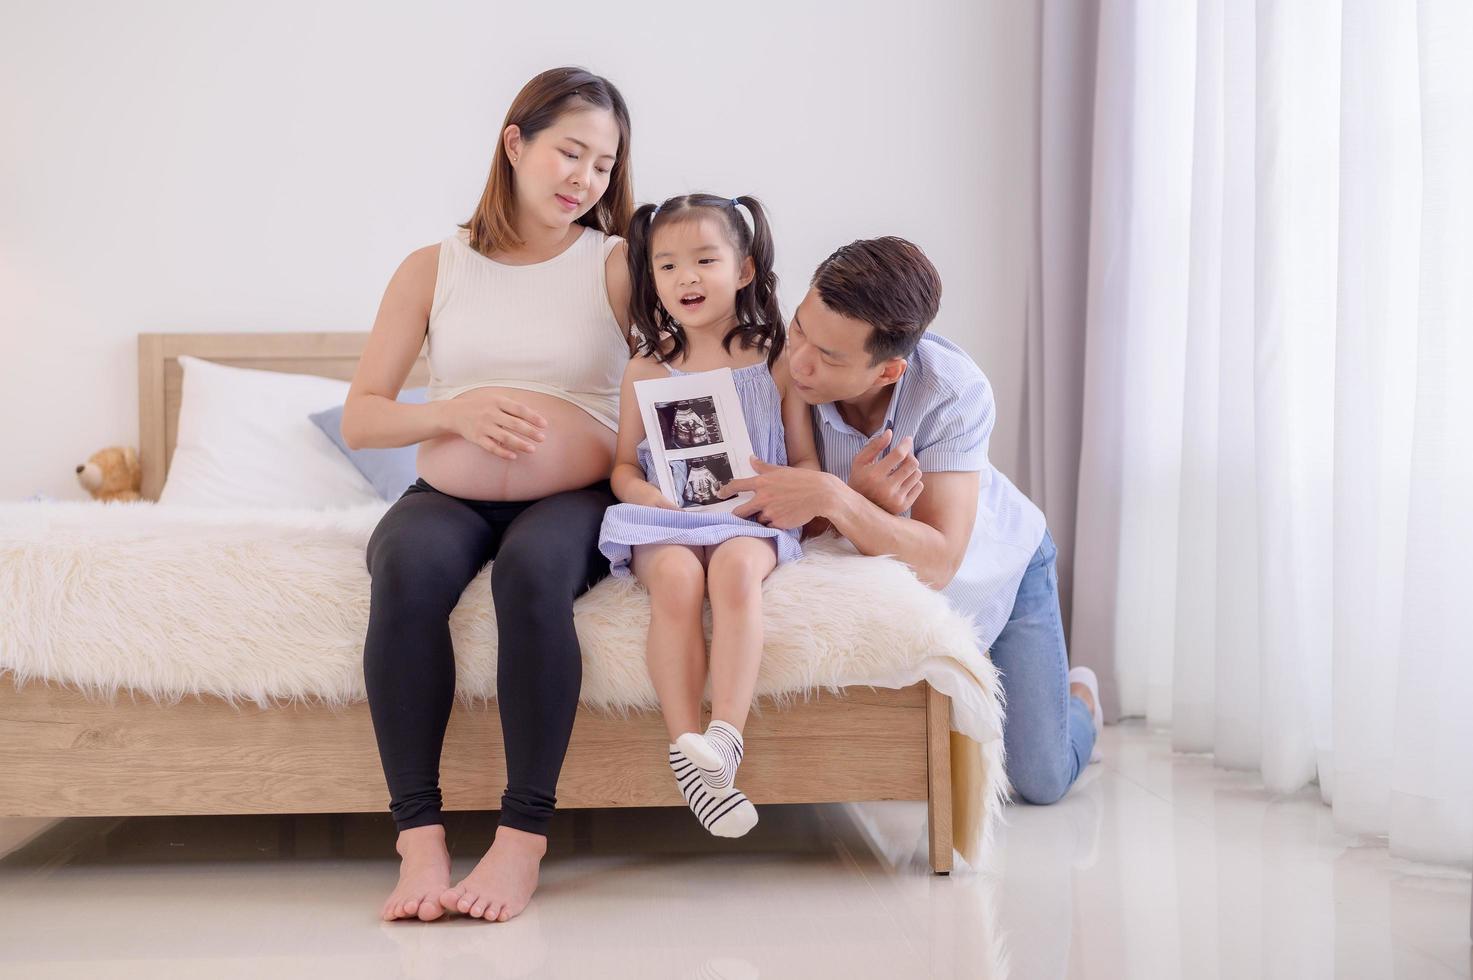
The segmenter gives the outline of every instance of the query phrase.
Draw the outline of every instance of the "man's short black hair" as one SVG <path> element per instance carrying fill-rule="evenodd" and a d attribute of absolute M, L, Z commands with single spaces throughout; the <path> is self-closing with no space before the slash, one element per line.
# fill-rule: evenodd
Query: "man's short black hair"
<path fill-rule="evenodd" d="M 852 242 L 836 250 L 819 265 L 810 282 L 826 307 L 844 316 L 871 324 L 872 330 L 865 346 L 873 365 L 893 357 L 908 358 L 937 314 L 941 296 L 941 279 L 933 264 L 916 245 L 904 239 L 893 236 Z"/>

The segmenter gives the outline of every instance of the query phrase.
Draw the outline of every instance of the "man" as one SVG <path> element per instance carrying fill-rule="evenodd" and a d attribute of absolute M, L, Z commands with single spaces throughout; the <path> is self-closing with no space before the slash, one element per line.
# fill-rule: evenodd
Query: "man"
<path fill-rule="evenodd" d="M 926 331 L 938 311 L 942 284 L 936 270 L 919 248 L 902 239 L 889 237 L 844 245 L 819 266 L 789 328 L 787 362 L 795 388 L 810 405 L 824 472 L 772 466 L 754 458 L 757 476 L 727 483 L 722 496 L 752 490 L 756 496 L 734 512 L 780 528 L 829 524 L 866 555 L 893 555 L 910 565 L 922 582 L 945 593 L 956 609 L 975 616 L 980 640 L 999 669 L 1008 707 L 1004 736 L 1008 775 L 1017 796 L 1030 803 L 1049 804 L 1061 798 L 1091 760 L 1100 722 L 1096 679 L 1088 667 L 1069 671 L 1057 594 L 1056 552 L 1041 512 L 987 460 L 988 441 L 995 419 L 991 386 L 977 365 L 953 343 Z"/>

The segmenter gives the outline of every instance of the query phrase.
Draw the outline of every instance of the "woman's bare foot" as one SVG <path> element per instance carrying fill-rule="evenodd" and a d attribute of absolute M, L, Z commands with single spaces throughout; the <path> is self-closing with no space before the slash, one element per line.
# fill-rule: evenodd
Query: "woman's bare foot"
<path fill-rule="evenodd" d="M 1088 686 L 1078 682 L 1074 682 L 1069 685 L 1069 693 L 1083 701 L 1087 709 L 1093 713 L 1095 704 L 1093 695 Z"/>
<path fill-rule="evenodd" d="M 445 910 L 463 913 L 490 921 L 507 921 L 523 911 L 537 886 L 540 862 L 547 850 L 547 837 L 499 825 L 492 846 L 473 871 L 455 887 L 445 889 L 438 900 Z"/>
<path fill-rule="evenodd" d="M 400 877 L 397 885 L 383 906 L 382 918 L 386 921 L 419 917 L 422 921 L 432 921 L 445 913 L 438 899 L 449 883 L 451 866 L 443 825 L 436 824 L 400 831 L 395 847 L 402 858 Z"/>

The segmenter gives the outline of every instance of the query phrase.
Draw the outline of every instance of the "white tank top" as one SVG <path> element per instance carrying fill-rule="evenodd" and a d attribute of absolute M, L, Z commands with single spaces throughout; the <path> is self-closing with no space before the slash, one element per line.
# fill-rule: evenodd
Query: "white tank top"
<path fill-rule="evenodd" d="M 620 239 L 586 226 L 574 244 L 550 260 L 516 267 L 491 260 L 470 247 L 466 229 L 441 242 L 436 283 L 428 325 L 429 401 L 448 399 L 475 388 L 493 386 L 542 392 L 573 402 L 612 430 L 617 431 L 619 388 L 630 353 L 607 299 L 605 260 Z"/>

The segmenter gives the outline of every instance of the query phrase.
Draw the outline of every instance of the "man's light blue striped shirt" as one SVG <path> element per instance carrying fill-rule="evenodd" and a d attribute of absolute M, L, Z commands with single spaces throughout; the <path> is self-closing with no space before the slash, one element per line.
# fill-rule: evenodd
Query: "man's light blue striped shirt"
<path fill-rule="evenodd" d="M 945 338 L 927 332 L 908 361 L 907 369 L 894 387 L 884 423 L 874 433 L 860 433 L 844 420 L 834 402 L 814 407 L 815 434 L 824 469 L 847 481 L 854 458 L 869 438 L 894 425 L 892 447 L 907 435 L 912 437 L 916 456 L 923 472 L 975 471 L 981 473 L 976 523 L 964 558 L 952 582 L 943 590 L 956 609 L 974 617 L 980 642 L 988 648 L 1008 621 L 1023 574 L 1042 541 L 1046 523 L 1042 512 L 988 461 L 988 443 L 996 420 L 992 388 L 981 370 L 964 351 Z"/>

